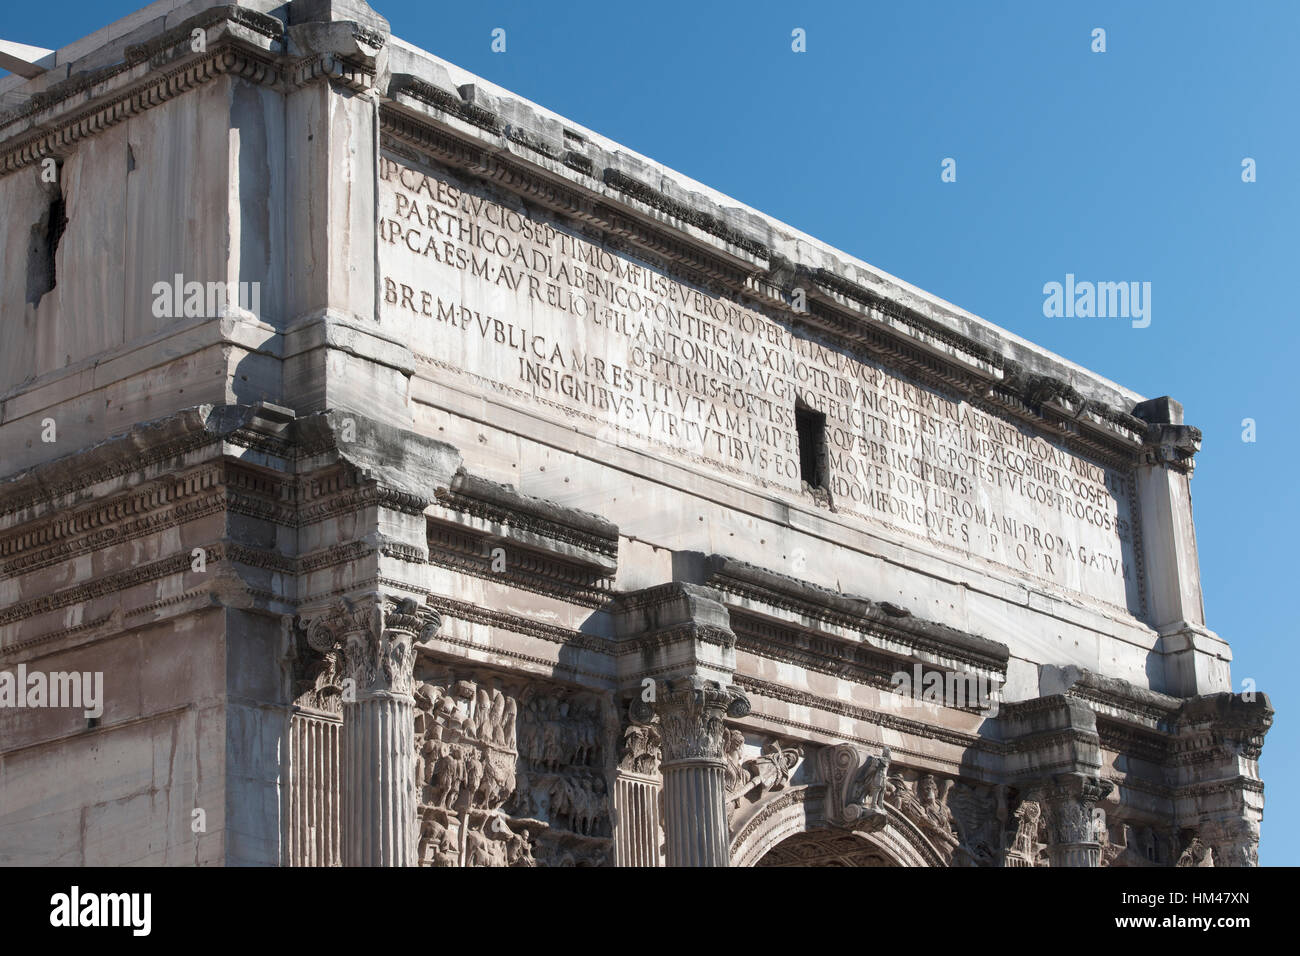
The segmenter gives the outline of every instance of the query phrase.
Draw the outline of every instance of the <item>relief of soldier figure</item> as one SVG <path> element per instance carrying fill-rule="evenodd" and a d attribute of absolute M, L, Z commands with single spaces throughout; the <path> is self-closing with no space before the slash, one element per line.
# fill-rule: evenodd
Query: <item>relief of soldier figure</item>
<path fill-rule="evenodd" d="M 420 821 L 419 862 L 428 866 L 598 865 L 608 862 L 611 812 L 606 755 L 609 748 L 606 711 L 597 695 L 535 685 L 517 685 L 493 676 L 429 673 L 415 691 L 414 752 Z"/>

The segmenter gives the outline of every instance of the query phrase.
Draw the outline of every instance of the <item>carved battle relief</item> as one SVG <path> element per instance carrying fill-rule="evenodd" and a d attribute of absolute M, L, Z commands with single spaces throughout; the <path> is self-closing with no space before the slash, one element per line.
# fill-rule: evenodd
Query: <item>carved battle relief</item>
<path fill-rule="evenodd" d="M 418 857 L 423 866 L 526 866 L 604 865 L 609 862 L 611 817 L 608 782 L 612 768 L 608 704 L 597 695 L 538 684 L 524 684 L 484 673 L 440 671 L 422 673 L 423 683 L 416 689 L 415 755 L 421 827 Z"/>

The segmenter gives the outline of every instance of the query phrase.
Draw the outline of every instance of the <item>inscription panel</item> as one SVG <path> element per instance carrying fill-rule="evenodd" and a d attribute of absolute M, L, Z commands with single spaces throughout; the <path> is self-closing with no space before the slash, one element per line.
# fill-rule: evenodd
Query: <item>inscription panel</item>
<path fill-rule="evenodd" d="M 832 508 L 1140 613 L 1141 599 L 1133 546 L 1133 475 L 1092 462 L 1027 429 L 875 362 L 800 333 L 755 305 L 723 297 L 672 274 L 664 265 L 624 252 L 513 197 L 437 166 L 420 167 L 391 152 L 381 158 L 379 209 L 381 320 L 411 328 L 413 350 L 442 369 L 437 376 L 463 375 L 466 389 L 490 389 L 511 404 L 574 426 L 594 437 L 721 470 L 767 488 L 810 498 L 801 478 L 796 406 L 825 415 L 823 475 Z"/>

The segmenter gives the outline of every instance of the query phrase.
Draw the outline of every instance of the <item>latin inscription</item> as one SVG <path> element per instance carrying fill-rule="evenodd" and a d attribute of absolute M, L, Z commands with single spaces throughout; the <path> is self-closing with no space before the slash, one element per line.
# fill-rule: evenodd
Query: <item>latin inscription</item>
<path fill-rule="evenodd" d="M 795 493 L 801 492 L 795 401 L 826 415 L 827 482 L 833 507 L 1124 606 L 1137 605 L 1129 507 L 1132 476 L 1093 463 L 1023 428 L 880 365 L 800 334 L 753 307 L 713 294 L 445 172 L 423 171 L 386 155 L 381 161 L 380 239 L 383 316 L 411 325 L 415 351 L 521 394 L 520 404 L 586 415 L 596 437 L 633 436 L 660 452 L 681 456 Z"/>

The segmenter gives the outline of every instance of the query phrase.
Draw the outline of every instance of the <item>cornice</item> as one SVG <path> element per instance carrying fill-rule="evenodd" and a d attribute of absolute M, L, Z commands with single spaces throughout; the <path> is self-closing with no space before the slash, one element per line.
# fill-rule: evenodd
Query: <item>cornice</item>
<path fill-rule="evenodd" d="M 895 715 L 856 706 L 842 700 L 829 698 L 738 673 L 734 678 L 734 684 L 747 692 L 771 699 L 828 713 L 837 714 L 894 731 L 967 749 L 994 754 L 1003 754 L 1011 752 L 1005 743 L 972 734 L 967 734 Z"/>
<path fill-rule="evenodd" d="M 535 553 L 507 548 L 508 542 L 491 542 L 484 537 L 457 527 L 430 521 L 428 535 L 428 563 L 484 580 L 561 599 L 571 603 L 594 608 L 602 607 L 614 596 L 612 579 L 603 574 L 598 574 L 583 566 L 576 566 Z M 505 549 L 505 571 L 494 571 L 489 545 Z"/>
<path fill-rule="evenodd" d="M 525 636 L 539 638 L 551 643 L 608 657 L 612 655 L 614 648 L 610 642 L 602 638 L 554 625 L 550 625 L 517 615 L 430 593 L 427 598 L 427 605 L 445 619 L 450 618 L 501 629 Z M 496 645 L 452 641 L 476 650 L 489 650 L 494 654 L 508 653 Z M 437 635 L 436 641 L 448 641 L 452 640 L 445 629 Z M 554 662 L 540 658 L 529 658 L 535 662 L 555 666 Z M 611 679 L 609 674 L 596 674 L 592 671 L 592 675 L 607 681 Z"/>
<path fill-rule="evenodd" d="M 551 501 L 523 494 L 512 486 L 486 480 L 470 474 L 461 469 L 454 477 L 449 488 L 438 493 L 438 500 L 451 510 L 489 522 L 521 529 L 544 539 L 565 543 L 608 559 L 616 559 L 618 550 L 618 526 L 603 517 L 563 506 Z"/>
<path fill-rule="evenodd" d="M 788 576 L 720 555 L 710 555 L 706 560 L 706 584 L 718 590 L 734 614 L 756 616 L 766 611 L 779 626 L 812 634 L 815 640 L 854 643 L 845 638 L 823 631 L 814 631 L 806 624 L 784 619 L 777 612 L 784 611 L 814 623 L 838 627 L 866 638 L 882 639 L 924 653 L 945 662 L 965 664 L 991 673 L 1005 674 L 1010 651 L 1005 644 L 915 617 L 908 611 L 889 602 L 876 602 L 864 597 L 843 594 Z M 889 657 L 882 648 L 870 647 L 868 651 Z M 737 599 L 749 602 L 752 607 L 738 606 Z"/>
<path fill-rule="evenodd" d="M 64 156 L 81 140 L 93 136 L 222 76 L 231 75 L 261 85 L 276 85 L 281 80 L 277 62 L 265 53 L 232 41 L 216 45 L 203 54 L 194 54 L 174 69 L 159 71 L 155 66 L 142 74 L 142 81 L 70 117 L 44 116 L 54 114 L 78 93 L 84 93 L 86 81 L 83 77 L 57 101 L 45 102 L 35 97 L 36 105 L 29 103 L 26 115 L 0 118 L 0 122 L 30 120 L 34 132 L 7 136 L 0 130 L 0 176 L 9 175 L 46 158 Z M 101 82 L 109 82 L 126 72 L 141 72 L 139 63 L 124 63 L 109 69 Z"/>

